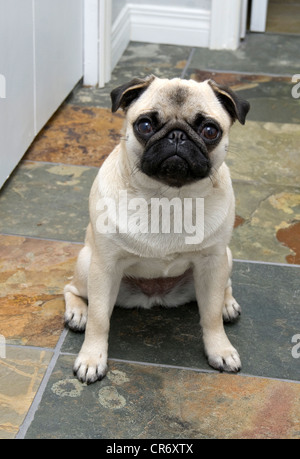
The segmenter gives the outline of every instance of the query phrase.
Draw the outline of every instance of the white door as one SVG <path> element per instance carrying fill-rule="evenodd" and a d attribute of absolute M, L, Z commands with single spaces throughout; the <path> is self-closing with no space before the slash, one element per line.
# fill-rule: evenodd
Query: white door
<path fill-rule="evenodd" d="M 82 43 L 83 39 L 83 0 L 0 0 L 0 188 L 20 160 L 39 131 L 49 119 L 83 75 Z"/>
<path fill-rule="evenodd" d="M 36 130 L 39 131 L 59 106 L 83 75 L 83 4 L 82 0 L 35 0 L 35 9 L 34 13 L 35 21 L 35 59 L 36 97 Z"/>
<path fill-rule="evenodd" d="M 34 75 L 33 36 L 34 32 L 33 23 L 32 0 L 0 0 L 0 70 L 2 85 L 0 104 L 0 186 L 2 185 L 16 165 L 34 138 Z"/>
<path fill-rule="evenodd" d="M 94 86 L 103 87 L 111 78 L 112 26 L 112 0 L 84 0 L 84 84 L 88 86 Z M 126 4 L 125 0 L 122 2 Z"/>
<path fill-rule="evenodd" d="M 251 13 L 250 31 L 255 32 L 265 32 L 266 28 L 266 24 L 268 7 L 268 0 L 252 0 Z"/>

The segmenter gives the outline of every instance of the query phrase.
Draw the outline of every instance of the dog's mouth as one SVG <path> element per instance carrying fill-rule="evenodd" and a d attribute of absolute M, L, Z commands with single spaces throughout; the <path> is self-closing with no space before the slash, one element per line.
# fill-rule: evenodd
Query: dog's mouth
<path fill-rule="evenodd" d="M 175 154 L 162 161 L 159 167 L 156 176 L 159 180 L 169 185 L 175 187 L 181 187 L 186 184 L 190 183 L 200 178 L 199 176 L 197 177 L 194 176 L 193 171 L 188 161 L 177 154 Z M 202 179 L 206 172 L 203 170 L 201 176 Z"/>
<path fill-rule="evenodd" d="M 204 155 L 200 149 L 192 142 L 187 140 L 180 144 L 170 143 L 167 139 L 163 139 L 156 143 L 146 150 L 142 158 L 141 165 L 142 172 L 151 177 L 172 187 L 180 187 L 200 180 L 209 176 L 211 169 L 211 164 L 208 155 Z"/>

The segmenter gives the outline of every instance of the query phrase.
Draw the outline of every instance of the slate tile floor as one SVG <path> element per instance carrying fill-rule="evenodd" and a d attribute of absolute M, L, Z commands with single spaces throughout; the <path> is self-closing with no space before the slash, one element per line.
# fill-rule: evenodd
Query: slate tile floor
<path fill-rule="evenodd" d="M 300 68 L 299 48 L 300 36 L 250 34 L 237 52 L 137 43 L 131 43 L 113 73 L 112 81 L 103 89 L 77 87 L 44 128 L 0 193 L 0 303 L 0 438 L 64 438 L 149 439 L 256 438 L 300 438 L 300 361 L 296 335 L 300 334 L 299 304 L 300 222 L 299 176 L 300 172 L 300 100 L 292 97 L 291 76 L 298 73 Z M 128 310 L 114 309 L 110 335 L 109 372 L 104 380 L 91 386 L 82 385 L 72 376 L 72 365 L 84 336 L 64 330 L 62 318 L 64 308 L 62 289 L 72 274 L 75 261 L 82 244 L 88 219 L 88 194 L 98 168 L 120 137 L 123 115 L 119 113 L 111 115 L 109 93 L 112 88 L 135 76 L 143 76 L 149 73 L 164 77 L 176 76 L 200 80 L 211 77 L 222 84 L 228 84 L 251 102 L 252 108 L 245 128 L 235 124 L 227 162 L 230 166 L 237 200 L 237 215 L 232 244 L 234 259 L 233 278 L 235 295 L 244 310 L 238 324 L 226 326 L 227 332 L 241 354 L 243 369 L 239 375 L 218 374 L 208 366 L 204 357 L 197 308 L 194 303 L 178 309 Z"/>

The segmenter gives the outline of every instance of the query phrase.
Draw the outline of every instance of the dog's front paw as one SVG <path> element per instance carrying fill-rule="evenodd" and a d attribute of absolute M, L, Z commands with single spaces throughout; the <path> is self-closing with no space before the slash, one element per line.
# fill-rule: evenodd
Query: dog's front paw
<path fill-rule="evenodd" d="M 74 376 L 76 376 L 83 383 L 90 384 L 103 379 L 106 374 L 107 370 L 107 359 L 102 357 L 96 357 L 80 352 L 74 364 L 73 369 Z"/>
<path fill-rule="evenodd" d="M 241 361 L 238 353 L 235 348 L 231 346 L 231 347 L 223 349 L 217 352 L 207 352 L 207 356 L 209 365 L 221 372 L 223 371 L 236 373 L 241 370 Z"/>
<path fill-rule="evenodd" d="M 232 322 L 234 322 L 238 320 L 241 314 L 241 308 L 239 304 L 237 302 L 232 295 L 227 295 L 229 296 L 225 296 L 225 300 L 223 308 L 223 319 L 225 323 Z"/>
<path fill-rule="evenodd" d="M 203 336 L 204 340 L 205 350 L 208 360 L 209 365 L 221 372 L 225 371 L 230 372 L 236 373 L 240 371 L 241 367 L 241 363 L 239 355 L 235 348 L 231 344 L 224 331 L 217 332 L 208 332 Z"/>

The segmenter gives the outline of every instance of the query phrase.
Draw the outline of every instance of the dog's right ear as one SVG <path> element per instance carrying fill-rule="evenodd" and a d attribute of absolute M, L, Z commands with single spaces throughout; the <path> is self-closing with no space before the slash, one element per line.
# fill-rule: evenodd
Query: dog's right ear
<path fill-rule="evenodd" d="M 127 83 L 116 88 L 111 92 L 112 108 L 112 112 L 116 112 L 120 107 L 125 111 L 129 108 L 130 104 L 140 96 L 150 85 L 155 78 L 153 74 L 144 79 L 136 78 Z"/>
<path fill-rule="evenodd" d="M 215 94 L 225 109 L 229 114 L 233 122 L 237 119 L 241 124 L 245 124 L 246 117 L 250 109 L 250 105 L 249 102 L 241 98 L 234 92 L 229 88 L 218 84 L 214 81 L 210 79 L 211 80 L 206 80 L 215 93 Z"/>

